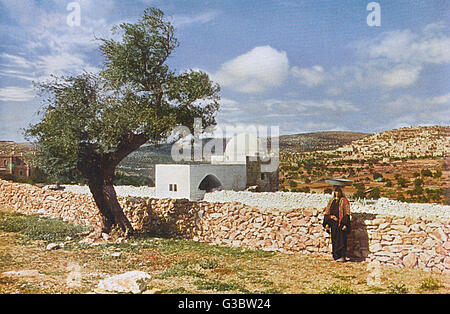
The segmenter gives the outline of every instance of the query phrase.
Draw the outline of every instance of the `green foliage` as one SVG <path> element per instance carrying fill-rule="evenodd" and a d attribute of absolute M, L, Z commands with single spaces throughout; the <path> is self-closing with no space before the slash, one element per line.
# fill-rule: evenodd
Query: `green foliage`
<path fill-rule="evenodd" d="M 442 172 L 441 170 L 437 170 L 434 174 L 433 172 L 433 177 L 436 178 L 441 178 L 442 176 Z"/>
<path fill-rule="evenodd" d="M 373 179 L 376 180 L 380 178 L 383 178 L 382 174 L 375 172 L 373 174 Z"/>
<path fill-rule="evenodd" d="M 78 237 L 83 233 L 89 231 L 89 228 L 84 227 L 64 222 L 59 219 L 43 218 L 36 215 L 25 215 L 6 213 L 0 213 L 0 230 L 7 232 L 16 232 L 21 234 L 31 240 L 42 240 L 50 242 L 58 241 L 62 241 L 67 237 Z"/>
<path fill-rule="evenodd" d="M 378 187 L 373 188 L 367 195 L 367 198 L 370 199 L 379 199 L 380 197 L 380 188 Z"/>
<path fill-rule="evenodd" d="M 402 177 L 398 177 L 397 180 L 397 184 L 398 186 L 403 188 L 407 187 L 408 181 L 408 180 Z"/>
<path fill-rule="evenodd" d="M 131 176 L 120 173 L 116 173 L 114 180 L 114 185 L 121 185 L 142 186 L 148 186 L 152 185 L 152 181 L 150 178 L 142 176 Z"/>
<path fill-rule="evenodd" d="M 415 187 L 418 188 L 418 187 L 422 187 L 424 183 L 423 179 L 419 178 L 416 178 L 413 182 Z"/>
<path fill-rule="evenodd" d="M 408 293 L 408 289 L 405 284 L 401 283 L 397 284 L 391 283 L 388 286 L 387 294 L 406 294 Z"/>
<path fill-rule="evenodd" d="M 289 185 L 292 189 L 293 188 L 297 187 L 297 182 L 293 180 L 289 180 Z"/>
<path fill-rule="evenodd" d="M 431 291 L 439 289 L 441 286 L 442 288 L 442 283 L 437 279 L 433 277 L 431 277 L 424 279 L 421 283 L 421 284 L 419 288 L 420 291 Z"/>
<path fill-rule="evenodd" d="M 188 261 L 182 261 L 170 267 L 158 276 L 160 277 L 158 278 L 165 279 L 172 277 L 180 277 L 187 276 L 200 278 L 204 278 L 207 276 L 204 274 L 199 272 L 192 269 L 193 268 L 190 262 Z"/>
<path fill-rule="evenodd" d="M 427 169 L 422 169 L 421 172 L 421 176 L 424 177 L 432 177 L 433 174 L 432 174 L 431 170 Z"/>
<path fill-rule="evenodd" d="M 154 144 L 167 140 L 175 126 L 184 125 L 192 130 L 195 118 L 200 118 L 203 128 L 215 124 L 215 114 L 219 107 L 219 98 L 220 87 L 212 82 L 206 73 L 192 70 L 179 74 L 169 68 L 167 60 L 178 45 L 173 26 L 166 19 L 161 9 L 146 9 L 143 16 L 135 24 L 123 23 L 113 28 L 113 32 L 120 40 L 100 38 L 100 49 L 105 59 L 103 70 L 99 75 L 85 73 L 75 77 L 55 77 L 52 82 L 38 84 L 37 88 L 43 98 L 43 106 L 40 112 L 41 120 L 27 129 L 25 134 L 28 139 L 35 140 L 38 148 L 36 163 L 46 174 L 53 176 L 63 176 L 69 180 L 75 180 L 79 176 L 96 178 L 108 172 L 111 177 L 112 171 L 122 159 L 148 141 Z"/>
<path fill-rule="evenodd" d="M 238 291 L 244 293 L 249 293 L 249 292 L 245 287 L 245 286 L 239 283 L 233 281 L 228 283 L 229 282 L 223 282 L 215 280 L 198 280 L 194 282 L 194 284 L 198 290 L 209 290 L 222 292 L 223 291 Z"/>
<path fill-rule="evenodd" d="M 349 286 L 345 285 L 334 284 L 330 286 L 321 290 L 320 293 L 321 294 L 355 294 L 355 293 Z"/>
<path fill-rule="evenodd" d="M 353 199 L 362 199 L 366 198 L 366 196 L 364 192 L 365 190 L 365 185 L 362 183 L 354 183 L 353 185 L 356 189 L 356 191 L 352 196 Z"/>
<path fill-rule="evenodd" d="M 207 258 L 209 259 L 202 259 L 199 264 L 201 268 L 206 269 L 214 269 L 218 267 L 218 263 L 217 260 Z"/>

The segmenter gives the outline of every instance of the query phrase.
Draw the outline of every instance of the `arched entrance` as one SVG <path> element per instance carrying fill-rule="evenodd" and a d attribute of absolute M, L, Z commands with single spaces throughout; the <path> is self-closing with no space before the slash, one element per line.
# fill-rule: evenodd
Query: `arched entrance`
<path fill-rule="evenodd" d="M 222 188 L 222 185 L 219 179 L 215 176 L 211 174 L 207 175 L 207 177 L 206 175 L 200 183 L 198 189 L 207 192 L 211 192 L 215 189 L 219 189 Z"/>

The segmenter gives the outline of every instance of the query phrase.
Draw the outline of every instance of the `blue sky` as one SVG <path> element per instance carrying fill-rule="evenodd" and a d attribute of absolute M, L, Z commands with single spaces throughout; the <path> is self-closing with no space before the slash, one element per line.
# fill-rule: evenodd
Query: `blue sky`
<path fill-rule="evenodd" d="M 450 1 L 377 1 L 380 7 L 382 25 L 370 27 L 367 23 L 369 1 L 361 0 L 343 1 L 320 1 L 218 0 L 210 1 L 184 0 L 145 1 L 82 0 L 76 1 L 0 0 L 0 135 L 0 139 L 23 141 L 21 129 L 38 119 L 39 102 L 31 83 L 48 79 L 51 74 L 77 75 L 83 71 L 100 71 L 103 61 L 93 37 L 109 37 L 111 26 L 123 22 L 134 22 L 141 16 L 145 8 L 153 6 L 163 10 L 176 27 L 180 45 L 169 62 L 172 67 L 180 72 L 190 69 L 202 69 L 221 85 L 221 109 L 217 116 L 218 126 L 279 126 L 281 134 L 334 130 L 375 132 L 407 126 L 424 125 L 450 125 L 450 44 L 449 25 Z M 72 13 L 66 8 L 72 1 L 80 5 L 80 25 L 68 26 L 67 17 Z"/>

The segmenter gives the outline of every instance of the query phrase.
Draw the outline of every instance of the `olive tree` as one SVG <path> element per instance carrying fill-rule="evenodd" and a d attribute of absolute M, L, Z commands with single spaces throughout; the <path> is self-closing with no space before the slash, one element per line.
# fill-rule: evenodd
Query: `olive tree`
<path fill-rule="evenodd" d="M 160 9 L 151 8 L 146 10 L 141 18 L 134 24 L 124 23 L 114 27 L 112 31 L 114 39 L 99 38 L 99 48 L 105 58 L 102 70 L 99 74 L 85 73 L 77 76 L 63 77 L 54 77 L 53 81 L 36 84 L 44 102 L 40 111 L 40 121 L 30 126 L 25 132 L 27 137 L 35 142 L 38 148 L 38 163 L 41 169 L 52 175 L 81 176 L 86 180 L 102 218 L 102 232 L 109 233 L 115 225 L 128 234 L 134 231 L 118 202 L 113 182 L 117 165 L 128 155 L 146 143 L 157 144 L 166 141 L 171 135 L 171 131 L 178 125 L 193 127 L 194 119 L 201 118 L 203 127 L 215 125 L 215 114 L 219 107 L 219 98 L 220 87 L 211 80 L 205 72 L 191 70 L 179 73 L 169 67 L 168 60 L 178 45 L 174 28 Z"/>

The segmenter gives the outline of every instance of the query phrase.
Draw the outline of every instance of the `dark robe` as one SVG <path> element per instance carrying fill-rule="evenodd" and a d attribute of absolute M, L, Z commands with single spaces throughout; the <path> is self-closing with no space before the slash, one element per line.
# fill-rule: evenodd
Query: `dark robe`
<path fill-rule="evenodd" d="M 347 236 L 350 231 L 350 216 L 346 210 L 339 210 L 340 206 L 344 207 L 348 201 L 341 198 L 340 200 L 333 199 L 329 205 L 326 213 L 324 217 L 323 225 L 326 229 L 327 225 L 331 230 L 332 251 L 333 259 L 336 260 L 341 258 L 345 258 L 346 254 L 347 244 Z M 338 222 L 330 218 L 331 214 L 332 215 L 338 218 Z M 346 230 L 342 230 L 342 226 L 346 226 Z M 340 218 L 340 211 L 342 216 Z"/>

